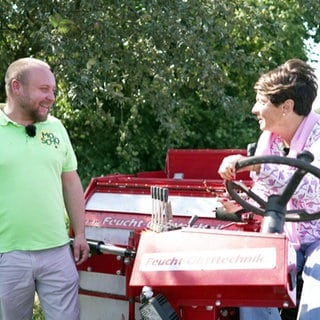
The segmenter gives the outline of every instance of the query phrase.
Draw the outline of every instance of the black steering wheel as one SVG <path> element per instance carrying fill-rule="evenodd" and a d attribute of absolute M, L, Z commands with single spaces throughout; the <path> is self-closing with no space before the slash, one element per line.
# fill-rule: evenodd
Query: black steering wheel
<path fill-rule="evenodd" d="M 258 164 L 269 163 L 285 165 L 296 168 L 289 182 L 281 195 L 271 195 L 267 201 L 264 200 L 243 183 L 239 181 L 225 181 L 226 188 L 232 198 L 236 201 L 248 212 L 252 212 L 264 217 L 266 217 L 269 210 L 276 211 L 284 215 L 285 215 L 285 221 L 298 222 L 320 219 L 320 211 L 310 214 L 303 209 L 299 210 L 286 210 L 286 206 L 288 202 L 304 176 L 309 173 L 320 179 L 320 169 L 310 164 L 315 159 L 312 153 L 308 151 L 303 151 L 296 158 L 292 158 L 279 156 L 252 156 L 238 162 L 236 166 L 236 171 L 242 168 Z M 249 202 L 240 195 L 239 191 L 246 194 L 250 198 L 254 200 L 257 204 L 256 206 Z"/>

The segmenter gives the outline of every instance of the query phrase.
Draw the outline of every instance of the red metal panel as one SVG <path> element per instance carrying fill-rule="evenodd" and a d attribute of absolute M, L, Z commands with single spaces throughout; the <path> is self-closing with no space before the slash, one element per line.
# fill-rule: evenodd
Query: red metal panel
<path fill-rule="evenodd" d="M 170 300 L 179 300 L 179 304 L 186 305 L 206 305 L 241 306 L 245 305 L 272 306 L 295 305 L 295 290 L 290 290 L 288 280 L 288 270 L 294 267 L 294 256 L 289 259 L 288 244 L 285 236 L 235 231 L 195 230 L 189 228 L 160 234 L 149 232 L 142 233 L 130 283 L 130 285 L 139 289 L 146 285 L 163 294 Z"/>
<path fill-rule="evenodd" d="M 183 173 L 184 179 L 213 179 L 222 180 L 218 173 L 218 169 L 222 161 L 226 156 L 238 154 L 246 155 L 246 150 L 242 149 L 196 149 L 192 150 L 188 149 L 170 149 L 167 153 L 165 171 L 167 178 L 173 178 L 175 173 Z M 244 173 L 239 173 L 237 178 L 242 179 L 249 180 L 249 176 L 248 171 Z"/>

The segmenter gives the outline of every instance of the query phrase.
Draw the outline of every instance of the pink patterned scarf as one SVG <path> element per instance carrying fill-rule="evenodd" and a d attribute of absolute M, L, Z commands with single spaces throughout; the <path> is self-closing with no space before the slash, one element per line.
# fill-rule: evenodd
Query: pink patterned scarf
<path fill-rule="evenodd" d="M 299 152 L 303 151 L 306 142 L 311 132 L 315 125 L 320 119 L 320 115 L 316 114 L 315 112 L 311 111 L 308 116 L 305 117 L 298 128 L 291 142 L 288 157 L 295 158 Z M 256 156 L 263 155 L 271 155 L 271 146 L 275 138 L 275 134 L 269 131 L 264 131 L 260 136 L 255 154 Z M 288 238 L 293 245 L 295 249 L 298 249 L 300 245 L 300 242 L 298 234 L 298 224 L 286 222 L 285 227 L 285 232 Z M 294 209 L 290 200 L 288 204 L 288 209 Z"/>

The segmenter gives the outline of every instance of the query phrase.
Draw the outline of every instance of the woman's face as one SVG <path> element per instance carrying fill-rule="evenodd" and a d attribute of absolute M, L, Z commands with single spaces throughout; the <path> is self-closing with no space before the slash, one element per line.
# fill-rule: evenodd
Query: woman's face
<path fill-rule="evenodd" d="M 270 100 L 264 95 L 258 92 L 256 96 L 256 102 L 252 109 L 252 113 L 257 116 L 259 124 L 261 130 L 266 130 L 277 133 L 283 129 L 283 108 L 280 106 L 276 106 L 270 102 Z"/>

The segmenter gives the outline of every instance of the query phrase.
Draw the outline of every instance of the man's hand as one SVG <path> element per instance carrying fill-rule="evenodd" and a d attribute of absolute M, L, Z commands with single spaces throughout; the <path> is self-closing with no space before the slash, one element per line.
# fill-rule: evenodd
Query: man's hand
<path fill-rule="evenodd" d="M 89 255 L 90 249 L 88 244 L 86 240 L 84 235 L 80 234 L 82 235 L 77 235 L 74 237 L 73 246 L 73 253 L 76 265 L 79 265 L 85 261 L 86 261 Z"/>

